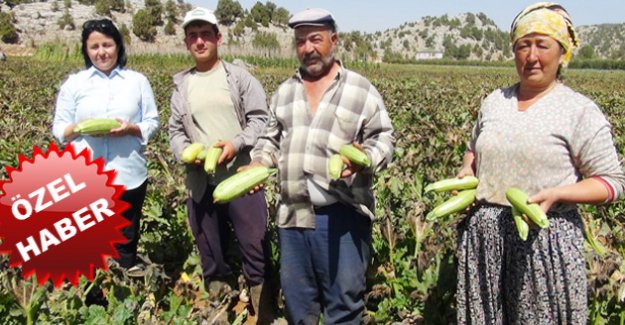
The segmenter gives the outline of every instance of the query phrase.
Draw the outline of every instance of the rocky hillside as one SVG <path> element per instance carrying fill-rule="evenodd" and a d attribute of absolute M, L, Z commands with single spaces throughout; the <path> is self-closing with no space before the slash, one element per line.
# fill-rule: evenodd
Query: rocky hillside
<path fill-rule="evenodd" d="M 30 54 L 39 46 L 45 43 L 61 43 L 72 47 L 80 43 L 80 32 L 82 24 L 87 20 L 103 18 L 107 16 L 97 14 L 95 5 L 86 5 L 70 0 L 71 7 L 67 9 L 71 24 L 66 24 L 62 28 L 60 22 L 64 19 L 65 11 L 63 2 L 47 1 L 20 4 L 10 9 L 5 5 L 0 5 L 0 11 L 12 13 L 14 20 L 14 25 L 18 31 L 19 39 L 17 43 L 12 45 L 0 43 L 0 49 L 4 48 L 9 54 L 13 52 L 17 53 Z M 183 46 L 182 39 L 182 31 L 180 27 L 174 25 L 175 31 L 173 35 L 165 35 L 164 26 L 156 26 L 156 39 L 152 42 L 143 42 L 131 31 L 129 34 L 130 40 L 129 52 L 134 53 L 156 52 L 165 53 L 176 52 L 178 47 Z M 113 11 L 110 17 L 120 29 L 124 25 L 132 31 L 132 15 L 138 10 L 144 8 L 143 0 L 131 0 L 126 3 L 125 12 Z"/>
<path fill-rule="evenodd" d="M 142 40 L 133 29 L 133 16 L 140 10 L 145 9 L 144 0 L 136 0 L 124 1 L 124 11 L 110 11 L 110 15 L 97 14 L 97 5 L 82 4 L 90 0 L 78 2 L 74 0 L 42 0 L 38 2 L 26 2 L 10 7 L 0 0 L 0 15 L 9 13 L 18 36 L 15 42 L 0 42 L 0 50 L 10 55 L 30 55 L 40 46 L 45 43 L 64 44 L 70 49 L 76 47 L 80 40 L 80 30 L 83 23 L 89 19 L 111 18 L 121 30 L 125 26 L 129 31 L 128 36 L 129 40 L 128 53 L 187 53 L 183 41 L 183 31 L 180 25 L 185 12 L 192 7 L 180 0 L 175 5 L 172 28 L 168 33 L 166 24 L 155 25 L 155 37 L 150 41 Z M 220 27 L 223 36 L 221 52 L 242 55 L 287 56 L 292 54 L 292 34 L 286 26 L 273 24 L 248 23 L 240 30 L 235 30 L 236 24 Z M 165 9 L 162 13 L 162 21 L 171 14 Z M 0 16 L 0 34 L 3 29 Z M 163 0 L 162 4 L 165 8 L 167 3 Z"/>
<path fill-rule="evenodd" d="M 419 59 L 440 58 L 494 61 L 510 59 L 512 55 L 507 33 L 499 29 L 491 18 L 482 13 L 466 13 L 453 17 L 445 15 L 438 17 L 428 16 L 413 22 L 403 24 L 398 27 L 370 34 L 357 32 L 341 33 L 342 46 L 341 55 L 353 59 L 372 61 L 398 61 Z M 38 46 L 46 43 L 67 44 L 69 48 L 75 48 L 80 39 L 80 28 L 85 20 L 104 17 L 98 13 L 97 0 L 42 0 L 38 2 L 23 1 L 19 4 L 8 7 L 5 0 L 0 3 L 0 35 L 4 29 L 2 15 L 10 14 L 18 39 L 13 42 L 0 42 L 0 50 L 12 55 L 32 54 Z M 282 24 L 255 21 L 249 17 L 255 15 L 255 8 L 243 10 L 243 15 L 227 26 L 220 26 L 223 36 L 222 53 L 238 55 L 256 55 L 285 57 L 293 55 L 292 32 Z M 145 0 L 108 0 L 121 1 L 123 10 L 112 10 L 109 15 L 119 27 L 124 26 L 129 30 L 129 53 L 185 53 L 182 30 L 179 26 L 184 12 L 190 7 L 182 0 L 173 1 L 157 0 L 149 1 L 162 1 L 163 7 L 174 6 L 174 15 L 167 9 L 162 11 L 162 20 L 173 21 L 168 31 L 165 22 L 155 26 L 156 34 L 151 41 L 143 41 L 133 29 L 133 16 L 140 10 L 145 8 Z M 625 59 L 625 24 L 584 26 L 578 29 L 585 47 L 582 57 Z M 69 19 L 73 24 L 60 24 Z M 84 3 L 96 3 L 91 6 Z"/>
<path fill-rule="evenodd" d="M 605 24 L 586 26 L 582 26 L 577 29 L 578 30 L 582 45 L 578 54 L 588 58 L 602 58 L 624 60 L 625 58 L 625 23 L 620 24 Z"/>
<path fill-rule="evenodd" d="M 492 20 L 482 13 L 474 14 L 470 12 L 453 17 L 444 16 L 436 17 L 427 16 L 415 22 L 405 23 L 399 27 L 376 33 L 373 38 L 373 45 L 376 51 L 385 58 L 395 58 L 414 59 L 417 53 L 426 54 L 442 54 L 445 58 L 460 59 L 487 60 L 500 60 L 512 57 L 511 56 L 507 33 L 501 31 Z M 427 59 L 426 55 L 421 57 Z"/>
<path fill-rule="evenodd" d="M 405 23 L 398 27 L 362 37 L 370 42 L 377 56 L 387 61 L 420 58 L 426 59 L 437 54 L 449 59 L 462 59 L 491 61 L 496 60 L 506 60 L 512 58 L 508 32 L 501 31 L 492 20 L 483 13 L 467 13 L 452 17 L 444 16 L 438 17 L 427 17 L 411 23 Z M 581 26 L 577 29 L 581 39 L 581 45 L 577 53 L 581 58 L 610 59 L 625 60 L 625 23 L 622 24 L 608 24 L 585 26 Z"/>

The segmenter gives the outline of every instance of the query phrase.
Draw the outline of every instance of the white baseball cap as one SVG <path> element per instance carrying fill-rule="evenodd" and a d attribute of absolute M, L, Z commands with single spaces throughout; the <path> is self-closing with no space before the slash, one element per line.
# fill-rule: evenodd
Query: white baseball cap
<path fill-rule="evenodd" d="M 190 22 L 199 20 L 200 21 L 204 21 L 217 26 L 217 18 L 211 10 L 204 8 L 200 7 L 196 7 L 196 8 L 186 13 L 182 25 L 183 30 Z"/>

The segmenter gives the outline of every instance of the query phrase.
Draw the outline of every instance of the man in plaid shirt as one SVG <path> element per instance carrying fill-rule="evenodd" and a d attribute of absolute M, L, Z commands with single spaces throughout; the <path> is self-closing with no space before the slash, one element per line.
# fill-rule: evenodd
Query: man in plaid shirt
<path fill-rule="evenodd" d="M 294 29 L 297 55 L 301 65 L 294 76 L 284 82 L 273 95 L 270 106 L 271 114 L 265 134 L 260 137 L 252 153 L 252 163 L 278 167 L 281 198 L 278 209 L 277 223 L 279 228 L 281 259 L 281 281 L 290 323 L 305 324 L 317 324 L 322 310 L 326 325 L 342 322 L 359 324 L 364 310 L 365 276 L 370 258 L 371 224 L 374 217 L 374 198 L 371 188 L 373 176 L 391 161 L 393 149 L 392 125 L 381 96 L 368 80 L 356 73 L 346 69 L 335 57 L 338 40 L 335 21 L 331 13 L 323 9 L 308 9 L 293 15 L 288 24 Z M 339 180 L 332 180 L 329 174 L 328 163 L 331 156 L 337 153 L 342 145 L 352 143 L 365 152 L 371 162 L 371 167 L 363 168 L 351 163 L 343 157 L 346 166 Z"/>

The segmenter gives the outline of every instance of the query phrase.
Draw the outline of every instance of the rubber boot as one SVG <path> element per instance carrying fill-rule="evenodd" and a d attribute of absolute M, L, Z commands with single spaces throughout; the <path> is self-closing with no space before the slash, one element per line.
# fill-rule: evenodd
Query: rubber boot
<path fill-rule="evenodd" d="M 215 279 L 204 284 L 208 294 L 209 304 L 213 309 L 209 316 L 208 323 L 216 325 L 226 325 L 231 323 L 228 320 L 228 310 L 233 293 L 233 288 L 229 279 L 222 278 L 218 279 Z"/>
<path fill-rule="evenodd" d="M 252 319 L 255 318 L 256 322 L 251 324 L 264 325 L 271 325 L 275 317 L 275 310 L 273 302 L 273 298 L 268 286 L 264 286 L 263 284 L 258 284 L 250 288 L 250 301 L 252 305 L 253 311 L 253 315 Z"/>

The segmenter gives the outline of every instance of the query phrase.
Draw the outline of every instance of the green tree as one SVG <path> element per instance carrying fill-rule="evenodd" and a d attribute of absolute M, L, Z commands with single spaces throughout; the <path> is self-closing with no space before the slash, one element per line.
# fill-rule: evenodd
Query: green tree
<path fill-rule="evenodd" d="M 183 0 L 177 0 L 178 4 L 178 6 L 181 12 L 185 13 L 192 10 L 193 8 L 193 6 L 189 3 L 185 3 L 185 1 Z"/>
<path fill-rule="evenodd" d="M 508 58 L 512 56 L 512 53 L 511 46 L 506 46 L 505 48 L 504 46 L 503 52 L 503 56 L 506 58 Z"/>
<path fill-rule="evenodd" d="M 70 8 L 72 7 L 71 2 L 71 0 L 64 0 L 64 7 L 66 8 Z"/>
<path fill-rule="evenodd" d="M 130 45 L 131 43 L 132 37 L 131 39 L 130 31 L 125 23 L 122 23 L 119 29 L 121 36 L 122 34 L 123 41 L 126 45 Z"/>
<path fill-rule="evenodd" d="M 433 35 L 429 37 L 428 37 L 425 42 L 425 46 L 428 48 L 433 48 L 434 46 L 434 35 Z"/>
<path fill-rule="evenodd" d="M 135 14 L 132 19 L 133 25 L 132 29 L 134 34 L 142 40 L 152 42 L 155 38 L 157 32 L 155 28 L 152 23 L 152 18 L 149 12 L 145 9 L 139 9 Z"/>
<path fill-rule="evenodd" d="M 260 2 L 256 2 L 252 8 L 250 14 L 254 21 L 254 22 L 259 23 L 266 27 L 268 27 L 270 20 L 271 22 L 270 12 L 268 8 Z"/>
<path fill-rule="evenodd" d="M 370 42 L 370 40 L 365 37 L 358 30 L 353 32 L 345 33 L 340 33 L 339 39 L 341 40 L 341 45 L 344 50 L 351 53 L 353 59 L 362 61 L 366 61 L 375 54 L 373 47 Z"/>
<path fill-rule="evenodd" d="M 488 25 L 492 26 L 496 26 L 495 22 L 491 19 L 485 14 L 481 12 L 477 14 L 477 18 L 483 23 L 481 24 L 486 26 Z"/>
<path fill-rule="evenodd" d="M 276 10 L 277 10 L 277 5 L 274 3 L 270 1 L 267 1 L 265 5 L 266 10 L 269 17 L 269 21 L 272 22 L 273 22 L 273 18 Z"/>
<path fill-rule="evenodd" d="M 251 15 L 247 15 L 244 19 L 244 26 L 247 27 L 248 27 L 255 31 L 258 29 L 256 22 L 254 20 Z"/>
<path fill-rule="evenodd" d="M 174 35 L 176 32 L 174 26 L 174 25 L 171 20 L 168 20 L 166 24 L 165 23 L 164 32 L 167 35 Z"/>
<path fill-rule="evenodd" d="M 111 10 L 110 1 L 108 0 L 96 0 L 95 5 L 95 14 L 111 17 Z"/>
<path fill-rule="evenodd" d="M 178 21 L 178 6 L 172 1 L 174 0 L 167 0 L 166 4 L 165 5 L 165 11 L 166 19 L 173 24 L 177 23 Z"/>
<path fill-rule="evenodd" d="M 594 58 L 595 54 L 594 49 L 591 45 L 586 45 L 581 48 L 580 49 L 577 55 L 579 59 L 590 59 Z"/>
<path fill-rule="evenodd" d="M 64 14 L 59 19 L 57 22 L 60 28 L 61 29 L 65 29 L 74 30 L 75 28 L 75 23 L 72 16 L 71 15 L 68 8 L 64 8 Z"/>
<path fill-rule="evenodd" d="M 286 26 L 288 23 L 289 18 L 290 14 L 288 10 L 283 7 L 279 7 L 274 13 L 272 19 L 272 20 L 274 24 L 282 26 Z"/>
<path fill-rule="evenodd" d="M 445 49 L 444 53 L 444 57 L 459 60 L 465 60 L 470 56 L 472 47 L 468 44 L 463 45 L 459 46 L 456 46 L 456 40 L 450 36 L 446 36 L 443 42 L 443 46 Z"/>
<path fill-rule="evenodd" d="M 0 40 L 5 43 L 17 43 L 19 39 L 19 36 L 13 22 L 13 17 L 11 13 L 4 12 L 0 12 Z"/>
<path fill-rule="evenodd" d="M 259 50 L 264 51 L 265 56 L 269 56 L 277 50 L 280 46 L 275 33 L 263 32 L 258 32 L 253 39 L 252 44 L 254 48 Z"/>
<path fill-rule="evenodd" d="M 239 2 L 235 0 L 219 0 L 215 12 L 215 14 L 218 20 L 221 24 L 229 26 L 236 21 L 236 19 L 243 16 L 243 10 Z"/>
<path fill-rule="evenodd" d="M 408 40 L 404 40 L 403 43 L 403 45 L 404 49 L 409 50 L 410 48 L 410 42 Z"/>
<path fill-rule="evenodd" d="M 461 23 L 459 19 L 455 18 L 449 21 L 448 25 L 450 28 L 451 29 L 457 28 L 461 26 Z"/>
<path fill-rule="evenodd" d="M 242 36 L 245 30 L 245 25 L 244 20 L 239 20 L 235 25 L 235 26 L 232 31 L 232 34 L 237 37 L 238 37 Z"/>
<path fill-rule="evenodd" d="M 483 50 L 480 45 L 476 43 L 473 47 L 472 52 L 478 59 L 482 59 L 481 58 L 483 54 Z"/>
<path fill-rule="evenodd" d="M 403 58 L 401 54 L 393 51 L 390 49 L 386 49 L 383 54 L 383 56 L 382 60 L 385 62 L 389 63 L 393 63 L 402 62 L 403 60 Z"/>
<path fill-rule="evenodd" d="M 467 44 L 464 44 L 459 47 L 455 58 L 459 60 L 464 60 L 468 59 L 471 54 L 471 49 L 472 49 L 471 45 Z"/>
<path fill-rule="evenodd" d="M 110 10 L 115 11 L 122 13 L 125 13 L 126 11 L 126 5 L 124 1 L 125 0 L 108 0 L 109 4 Z"/>
<path fill-rule="evenodd" d="M 162 3 L 158 0 L 144 0 L 145 8 L 150 18 L 151 22 L 151 26 L 159 26 L 163 25 L 163 21 L 162 16 L 164 9 Z"/>
<path fill-rule="evenodd" d="M 475 15 L 471 13 L 467 13 L 465 21 L 467 24 L 467 25 L 471 26 L 475 25 L 476 19 Z"/>
<path fill-rule="evenodd" d="M 483 31 L 476 27 L 472 27 L 471 30 L 471 37 L 477 41 L 481 41 L 483 37 Z"/>

